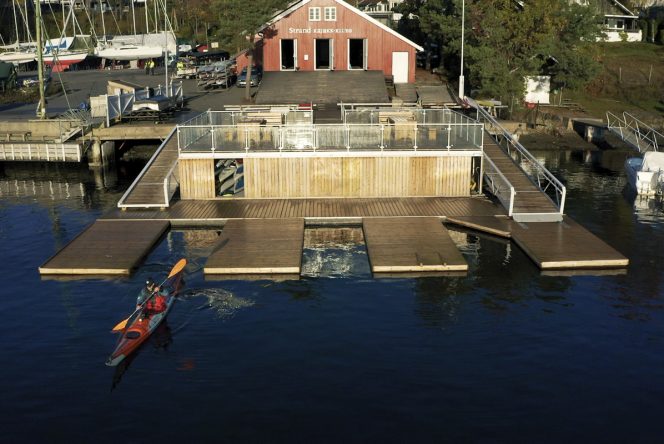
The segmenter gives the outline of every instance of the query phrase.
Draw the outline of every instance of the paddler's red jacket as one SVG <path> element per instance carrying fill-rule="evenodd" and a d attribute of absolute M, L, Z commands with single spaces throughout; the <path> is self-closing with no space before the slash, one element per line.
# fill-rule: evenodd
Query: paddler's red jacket
<path fill-rule="evenodd" d="M 164 311 L 167 307 L 166 301 L 166 297 L 158 293 L 148 301 L 146 305 L 146 309 L 151 313 L 159 313 Z"/>

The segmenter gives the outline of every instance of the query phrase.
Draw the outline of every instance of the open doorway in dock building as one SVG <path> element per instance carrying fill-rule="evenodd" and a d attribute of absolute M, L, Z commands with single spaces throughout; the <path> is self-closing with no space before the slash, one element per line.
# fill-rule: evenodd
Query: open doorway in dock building
<path fill-rule="evenodd" d="M 315 39 L 315 70 L 334 70 L 334 61 L 333 40 L 331 39 Z"/>
<path fill-rule="evenodd" d="M 368 43 L 367 39 L 348 39 L 348 70 L 366 70 L 368 65 Z"/>
<path fill-rule="evenodd" d="M 244 172 L 243 159 L 222 159 L 217 161 L 216 160 L 214 173 L 215 183 L 215 194 L 218 198 L 220 196 L 227 197 L 244 197 Z"/>
<path fill-rule="evenodd" d="M 296 69 L 297 65 L 297 41 L 294 39 L 282 39 L 280 43 L 281 71 L 291 71 Z"/>

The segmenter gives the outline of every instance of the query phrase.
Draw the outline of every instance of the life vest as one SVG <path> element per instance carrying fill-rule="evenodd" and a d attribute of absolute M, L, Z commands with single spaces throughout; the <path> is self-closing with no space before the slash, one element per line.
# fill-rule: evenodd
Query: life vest
<path fill-rule="evenodd" d="M 167 308 L 166 299 L 163 295 L 157 294 L 148 302 L 146 306 L 149 311 L 153 313 L 161 313 Z"/>

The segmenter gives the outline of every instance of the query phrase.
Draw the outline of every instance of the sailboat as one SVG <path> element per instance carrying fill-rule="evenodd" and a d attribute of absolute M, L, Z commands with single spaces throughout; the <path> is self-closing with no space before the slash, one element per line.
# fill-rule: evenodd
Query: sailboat
<path fill-rule="evenodd" d="M 134 2 L 131 1 L 133 22 L 133 34 L 126 35 L 108 36 L 98 42 L 96 53 L 98 57 L 107 59 L 124 61 L 157 58 L 162 56 L 165 49 L 170 53 L 174 53 L 177 49 L 177 44 L 175 36 L 172 29 L 160 31 L 157 30 L 157 5 L 155 0 L 155 32 L 150 33 L 148 27 L 148 21 L 147 2 L 145 3 L 146 23 L 146 33 L 142 34 L 136 32 Z M 163 9 L 165 14 L 165 4 L 160 4 Z"/>
<path fill-rule="evenodd" d="M 11 45 L 0 46 L 0 50 L 4 50 L 0 54 L 0 61 L 12 63 L 16 65 L 32 62 L 36 59 L 36 45 L 31 42 L 20 43 L 19 33 L 18 18 L 16 9 L 17 5 L 16 1 L 12 0 L 13 13 L 14 17 L 16 42 Z M 32 40 L 27 23 L 27 2 L 25 5 L 25 15 L 19 4 L 18 7 L 25 26 L 25 35 L 27 35 L 30 40 Z"/>
<path fill-rule="evenodd" d="M 87 35 L 76 35 L 73 37 L 63 37 L 47 40 L 44 49 L 44 63 L 52 68 L 54 72 L 64 71 L 72 65 L 79 63 L 86 59 L 89 54 L 89 48 L 91 44 L 91 36 Z"/>

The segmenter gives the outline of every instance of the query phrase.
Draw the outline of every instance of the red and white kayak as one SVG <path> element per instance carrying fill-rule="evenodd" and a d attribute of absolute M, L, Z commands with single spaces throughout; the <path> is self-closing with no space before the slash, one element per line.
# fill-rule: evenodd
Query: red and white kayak
<path fill-rule="evenodd" d="M 115 349 L 106 362 L 106 366 L 116 366 L 137 349 L 141 344 L 147 340 L 167 316 L 176 299 L 183 285 L 183 270 L 180 270 L 178 273 L 168 278 L 162 286 L 168 293 L 165 310 L 159 313 L 153 314 L 143 318 L 143 310 L 139 310 L 132 315 L 127 322 L 127 326 L 122 332 Z"/>

